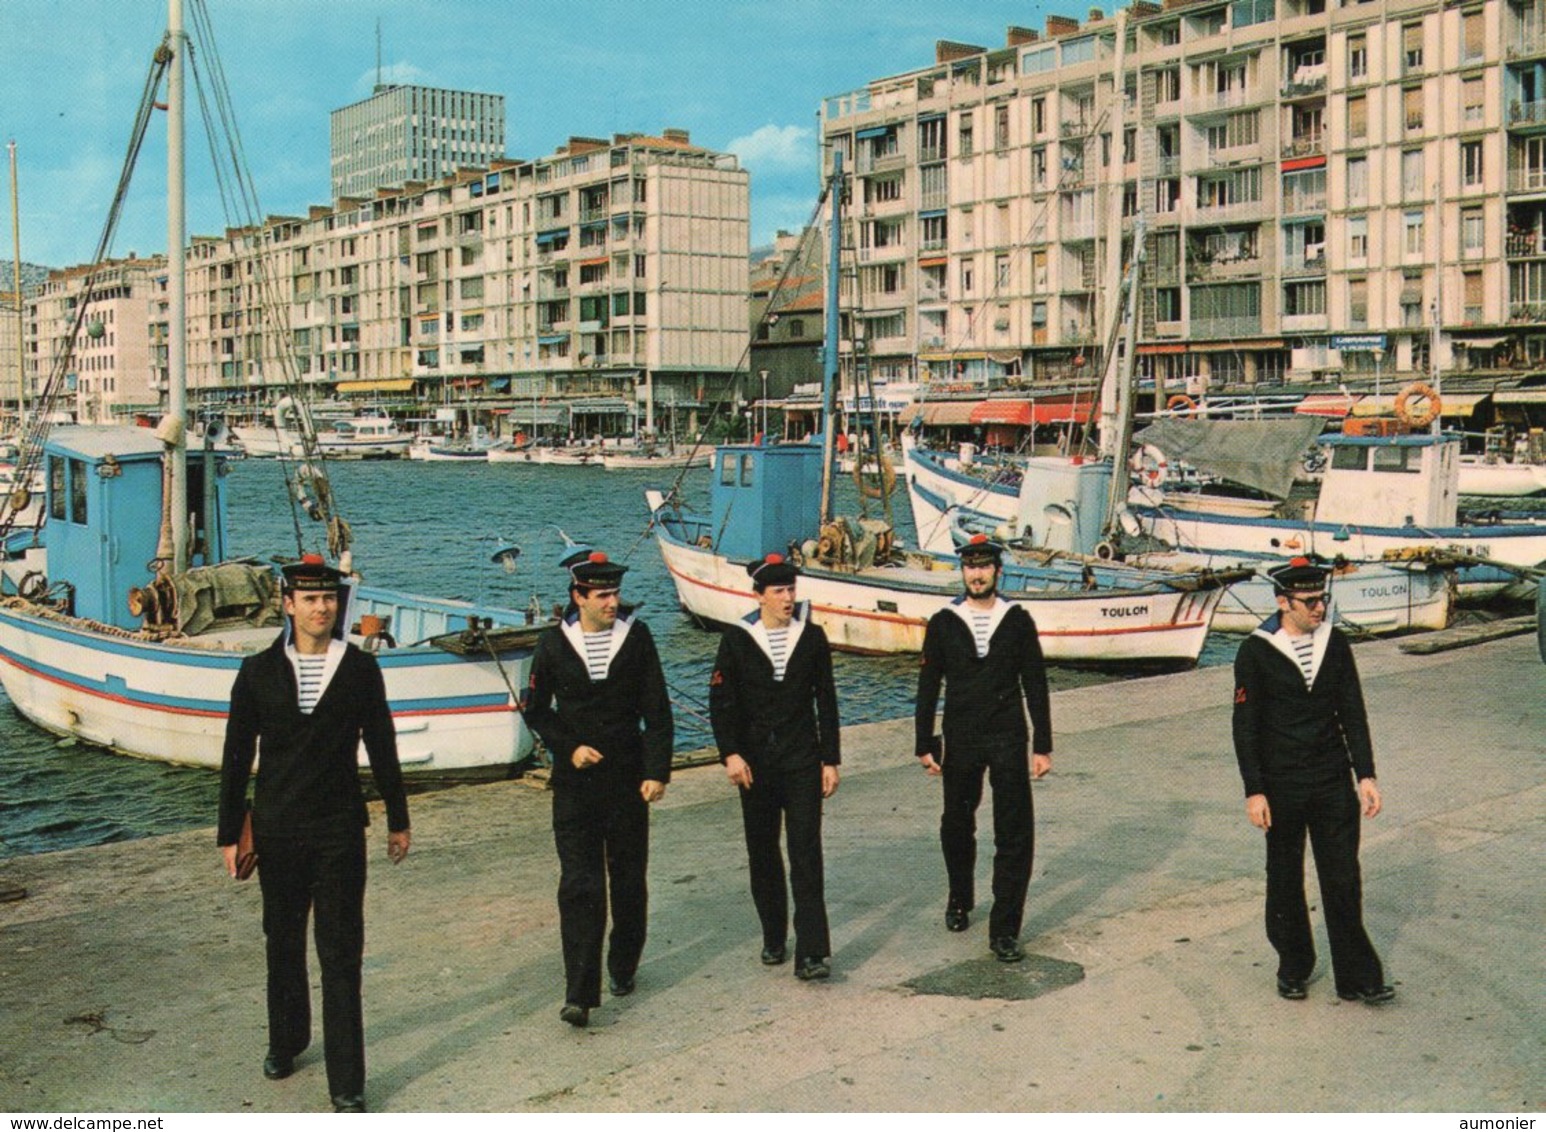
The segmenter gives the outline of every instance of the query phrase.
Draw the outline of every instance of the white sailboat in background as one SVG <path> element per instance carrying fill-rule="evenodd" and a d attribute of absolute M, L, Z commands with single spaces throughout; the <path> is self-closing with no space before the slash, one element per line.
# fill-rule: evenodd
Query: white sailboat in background
<path fill-rule="evenodd" d="M 183 30 L 181 0 L 170 0 L 168 28 L 137 127 L 141 132 L 151 117 L 148 105 L 165 77 L 168 112 L 169 411 L 157 430 L 105 425 L 48 428 L 47 411 L 61 394 L 68 355 L 55 368 L 21 448 L 18 476 L 43 472 L 45 521 L 39 529 L 21 527 L 19 497 L 7 498 L 0 513 L 0 679 L 17 710 L 40 727 L 124 754 L 193 766 L 218 767 L 230 690 L 241 660 L 273 642 L 280 623 L 276 570 L 267 562 L 229 557 L 223 478 L 212 450 L 189 462 L 185 440 L 185 233 L 182 213 L 184 72 L 191 41 Z M 533 743 L 518 709 L 537 629 L 529 614 L 355 584 L 340 621 L 355 640 L 376 653 L 383 671 L 405 774 L 428 778 L 502 776 L 527 756 Z M 337 509 L 304 408 L 295 415 L 300 452 L 291 485 L 292 504 L 323 524 L 328 553 L 346 573 L 352 569 L 349 526 Z M 192 0 L 201 60 L 217 59 L 203 0 Z M 104 260 L 119 212 L 115 203 L 97 251 Z M 89 303 L 77 309 L 77 332 Z"/>

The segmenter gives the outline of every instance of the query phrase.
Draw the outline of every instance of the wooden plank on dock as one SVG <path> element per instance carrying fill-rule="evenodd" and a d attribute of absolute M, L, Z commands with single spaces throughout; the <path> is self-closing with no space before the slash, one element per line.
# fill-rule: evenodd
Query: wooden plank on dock
<path fill-rule="evenodd" d="M 1484 623 L 1458 626 L 1425 634 L 1400 643 L 1398 647 L 1404 653 L 1426 655 L 1466 647 L 1485 642 L 1533 632 L 1537 624 L 1535 616 L 1522 616 Z"/>

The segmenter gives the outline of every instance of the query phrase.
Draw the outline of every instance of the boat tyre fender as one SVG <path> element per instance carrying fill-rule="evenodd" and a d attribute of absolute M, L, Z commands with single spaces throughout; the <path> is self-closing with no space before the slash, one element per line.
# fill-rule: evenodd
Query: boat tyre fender
<path fill-rule="evenodd" d="M 1113 560 L 1116 556 L 1116 547 L 1109 541 L 1103 540 L 1096 545 L 1094 549 L 1095 555 L 1098 559 L 1105 561 Z"/>
<path fill-rule="evenodd" d="M 1413 382 L 1401 390 L 1396 399 L 1394 409 L 1397 419 L 1410 428 L 1428 427 L 1442 412 L 1442 402 L 1436 391 L 1424 382 Z"/>
<path fill-rule="evenodd" d="M 1198 407 L 1196 401 L 1188 395 L 1179 393 L 1170 396 L 1166 403 L 1166 408 L 1169 412 L 1189 418 L 1194 418 Z"/>
<path fill-rule="evenodd" d="M 49 583 L 45 574 L 40 571 L 27 571 L 21 578 L 17 587 L 17 592 L 19 596 L 28 601 L 36 602 L 42 599 L 47 593 L 49 589 Z"/>

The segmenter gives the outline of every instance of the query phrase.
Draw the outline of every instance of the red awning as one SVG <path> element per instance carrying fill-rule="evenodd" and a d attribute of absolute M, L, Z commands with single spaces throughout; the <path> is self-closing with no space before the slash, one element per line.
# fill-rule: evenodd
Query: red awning
<path fill-rule="evenodd" d="M 1306 397 L 1293 411 L 1297 414 L 1341 419 L 1351 414 L 1355 405 L 1362 399 L 1361 395 L 1335 393 L 1337 394 L 1315 394 Z"/>
<path fill-rule="evenodd" d="M 971 412 L 970 423 L 1015 425 L 1024 427 L 1073 421 L 1089 422 L 1094 412 L 1094 398 L 1053 397 L 1044 399 L 1024 400 L 995 399 L 981 402 Z"/>

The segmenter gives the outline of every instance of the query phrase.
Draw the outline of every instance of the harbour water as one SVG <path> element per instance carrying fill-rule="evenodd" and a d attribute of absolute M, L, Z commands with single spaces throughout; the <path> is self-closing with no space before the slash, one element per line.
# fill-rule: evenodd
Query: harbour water
<path fill-rule="evenodd" d="M 545 608 L 564 600 L 565 578 L 555 565 L 565 550 L 558 528 L 628 564 L 624 599 L 638 603 L 657 640 L 676 708 L 677 748 L 686 751 L 710 745 L 705 694 L 718 636 L 695 627 L 682 612 L 646 524 L 644 489 L 669 486 L 662 474 L 516 464 L 463 464 L 386 461 L 329 464 L 334 490 L 353 529 L 356 567 L 374 584 L 525 609 L 534 596 Z M 114 756 L 43 733 L 20 718 L 0 692 L 0 858 L 148 836 L 212 824 L 216 805 L 216 775 Z M 297 521 L 286 504 L 281 465 L 274 460 L 232 461 L 227 481 L 233 550 L 238 554 L 294 553 Z M 834 668 L 845 725 L 909 715 L 917 676 L 914 657 L 869 658 L 838 655 Z M 707 500 L 708 472 L 689 471 L 681 485 L 689 504 Z M 1053 688 L 1112 679 L 1111 675 L 1053 669 Z M 1203 664 L 1228 662 L 1238 642 L 1214 636 L 1204 651 Z M 494 552 L 510 542 L 523 548 L 515 573 L 507 574 L 491 561 Z M 858 498 L 849 481 L 839 480 L 837 506 L 842 513 L 858 514 Z M 322 528 L 302 517 L 299 522 L 306 550 L 319 549 Z M 898 496 L 897 526 L 904 542 L 912 539 L 904 496 Z"/>

